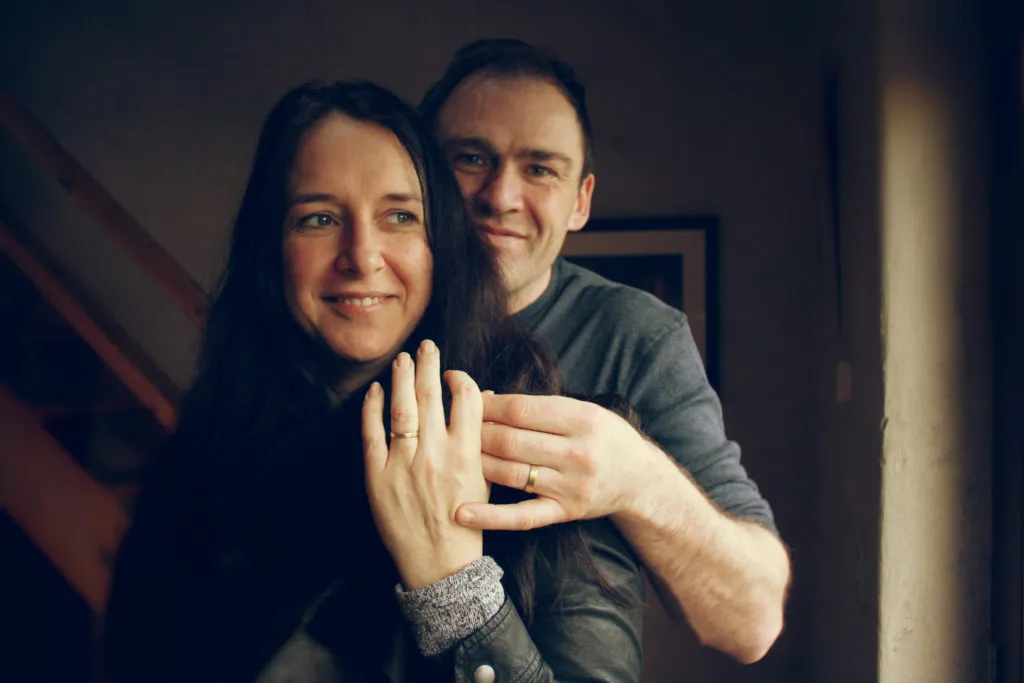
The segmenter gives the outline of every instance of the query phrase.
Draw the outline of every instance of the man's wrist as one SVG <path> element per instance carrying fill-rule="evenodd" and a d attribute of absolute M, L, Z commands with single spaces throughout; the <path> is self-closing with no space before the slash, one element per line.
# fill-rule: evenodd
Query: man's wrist
<path fill-rule="evenodd" d="M 645 456 L 638 464 L 645 474 L 622 508 L 611 516 L 614 523 L 624 532 L 631 527 L 666 532 L 670 528 L 680 529 L 684 527 L 689 530 L 687 535 L 691 536 L 698 529 L 703 529 L 706 533 L 693 536 L 692 540 L 697 541 L 700 536 L 713 536 L 721 530 L 716 528 L 727 520 L 723 514 L 672 457 L 665 453 L 653 442 L 645 440 L 646 447 Z"/>
<path fill-rule="evenodd" d="M 648 523 L 656 519 L 661 491 L 667 489 L 673 490 L 673 497 L 678 501 L 680 480 L 684 480 L 683 485 L 692 484 L 679 469 L 677 464 L 653 442 L 641 436 L 641 444 L 637 451 L 636 471 L 641 473 L 624 498 L 622 507 L 611 515 L 613 520 L 631 523 Z"/>

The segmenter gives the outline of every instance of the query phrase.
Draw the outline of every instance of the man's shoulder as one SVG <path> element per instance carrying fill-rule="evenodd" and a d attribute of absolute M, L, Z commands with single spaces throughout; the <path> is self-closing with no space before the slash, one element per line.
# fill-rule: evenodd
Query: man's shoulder
<path fill-rule="evenodd" d="M 590 270 L 564 260 L 562 264 L 562 285 L 558 291 L 556 307 L 564 312 L 571 311 L 573 317 L 604 323 L 620 332 L 647 334 L 658 334 L 681 326 L 685 320 L 685 315 L 677 309 L 665 303 L 650 293 L 631 286 L 609 280 Z"/>

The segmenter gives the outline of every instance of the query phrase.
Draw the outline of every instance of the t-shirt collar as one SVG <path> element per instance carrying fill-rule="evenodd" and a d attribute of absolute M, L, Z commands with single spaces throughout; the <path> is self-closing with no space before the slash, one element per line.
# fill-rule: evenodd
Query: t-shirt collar
<path fill-rule="evenodd" d="M 549 282 L 543 293 L 533 302 L 525 308 L 513 315 L 520 324 L 531 329 L 542 319 L 554 302 L 563 278 L 564 268 L 564 260 L 559 256 L 552 265 L 552 274 Z"/>

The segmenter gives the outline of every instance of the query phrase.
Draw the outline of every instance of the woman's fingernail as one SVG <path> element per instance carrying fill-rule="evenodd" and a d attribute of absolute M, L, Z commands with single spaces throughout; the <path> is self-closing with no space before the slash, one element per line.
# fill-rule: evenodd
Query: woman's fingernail
<path fill-rule="evenodd" d="M 472 523 L 475 519 L 475 514 L 468 510 L 463 510 L 459 512 L 459 518 L 460 523 L 465 524 Z"/>
<path fill-rule="evenodd" d="M 366 395 L 366 399 L 369 399 L 378 395 L 381 390 L 381 387 L 379 383 L 375 381 L 370 386 L 368 390 Z"/>
<path fill-rule="evenodd" d="M 411 364 L 411 358 L 409 354 L 405 352 L 401 352 L 397 357 L 394 364 L 398 367 L 409 367 Z"/>
<path fill-rule="evenodd" d="M 437 348 L 433 341 L 427 339 L 422 342 L 421 347 L 422 351 L 427 354 L 431 354 L 436 352 Z"/>
<path fill-rule="evenodd" d="M 489 390 L 484 390 L 482 393 L 482 395 L 493 395 L 496 393 L 492 390 L 488 389 Z"/>

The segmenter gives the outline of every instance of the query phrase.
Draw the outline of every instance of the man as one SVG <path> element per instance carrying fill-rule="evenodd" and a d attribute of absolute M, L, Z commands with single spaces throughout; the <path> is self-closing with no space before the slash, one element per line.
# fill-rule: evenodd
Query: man
<path fill-rule="evenodd" d="M 577 519 L 609 516 L 646 565 L 663 599 L 681 609 L 701 641 L 747 664 L 761 659 L 779 635 L 790 567 L 786 551 L 776 534 L 770 509 L 739 463 L 739 448 L 724 435 L 720 403 L 708 382 L 684 315 L 644 293 L 608 281 L 558 258 L 567 232 L 581 230 L 589 218 L 594 183 L 591 130 L 583 89 L 570 67 L 524 42 L 488 39 L 459 49 L 444 76 L 426 95 L 420 109 L 439 137 L 480 230 L 496 249 L 515 315 L 548 343 L 558 356 L 568 392 L 580 395 L 616 394 L 625 397 L 645 421 L 645 437 L 611 411 L 566 397 L 486 396 L 485 401 L 485 473 L 492 482 L 536 492 L 537 498 L 509 506 L 465 505 L 458 512 L 459 523 L 486 529 L 524 529 Z"/>

